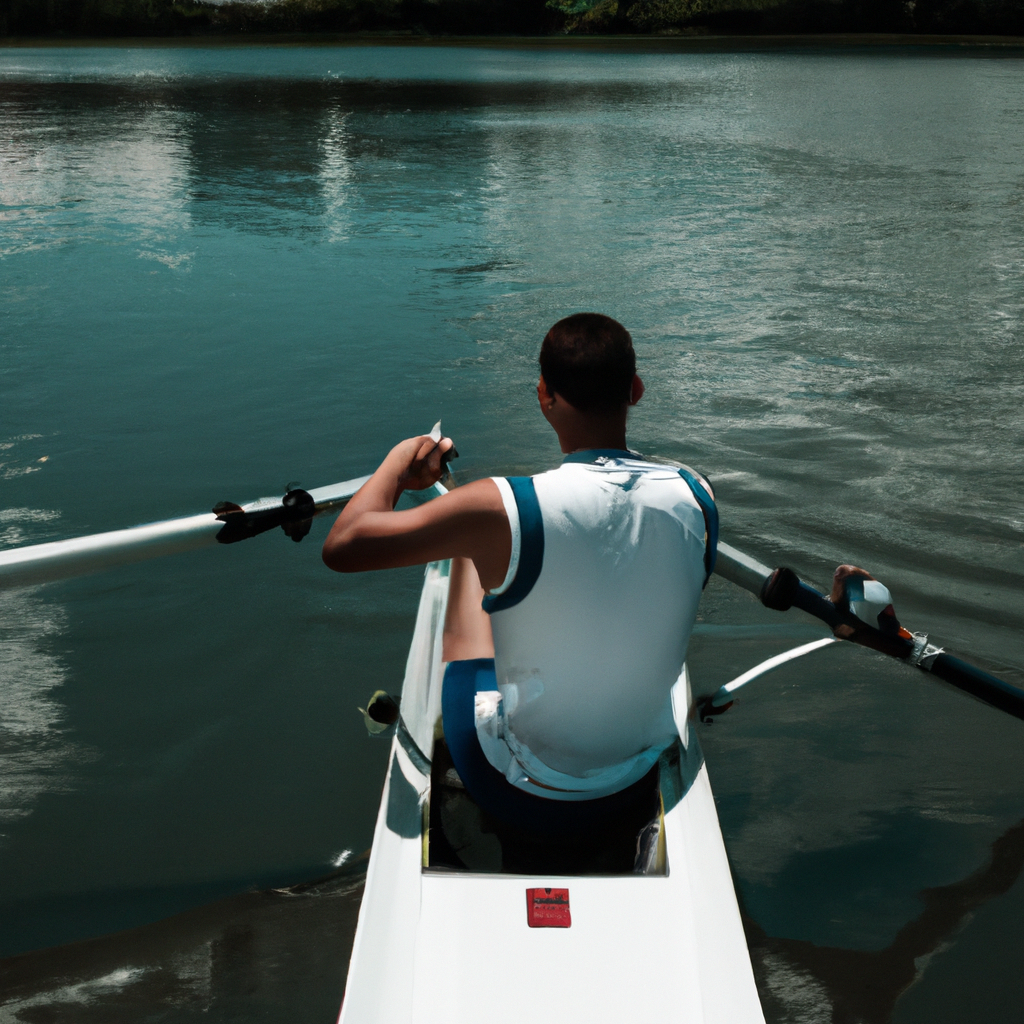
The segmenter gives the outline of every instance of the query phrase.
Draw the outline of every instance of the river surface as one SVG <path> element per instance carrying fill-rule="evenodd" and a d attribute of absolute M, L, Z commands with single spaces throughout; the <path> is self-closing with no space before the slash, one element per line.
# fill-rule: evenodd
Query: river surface
<path fill-rule="evenodd" d="M 948 49 L 712 53 L 360 46 L 0 49 L 0 545 L 40 542 L 207 510 L 215 503 L 325 484 L 367 473 L 395 441 L 442 422 L 459 446 L 461 477 L 543 470 L 560 458 L 533 396 L 539 342 L 554 319 L 583 308 L 609 312 L 632 329 L 648 394 L 632 416 L 631 445 L 702 468 L 717 485 L 725 540 L 824 585 L 840 560 L 864 565 L 891 586 L 900 618 L 963 657 L 1024 686 L 1024 57 Z M 400 686 L 422 571 L 337 577 L 318 558 L 327 521 L 298 546 L 281 533 L 0 596 L 0 957 L 0 1021 L 331 1020 L 342 992 L 363 854 L 371 840 L 388 745 L 368 738 L 357 709 L 375 689 Z M 1019 1022 L 1023 1014 L 1024 724 L 879 656 L 843 644 L 762 679 L 702 737 L 769 1021 Z M 697 688 L 706 693 L 763 658 L 824 632 L 796 611 L 782 617 L 717 578 L 707 590 L 690 655 Z M 290 897 L 266 892 L 349 867 L 353 873 Z"/>

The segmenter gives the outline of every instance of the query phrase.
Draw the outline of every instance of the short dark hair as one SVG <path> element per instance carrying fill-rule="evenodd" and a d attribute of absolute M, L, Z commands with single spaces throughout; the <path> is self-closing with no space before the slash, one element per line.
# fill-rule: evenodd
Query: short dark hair
<path fill-rule="evenodd" d="M 615 320 L 600 313 L 577 313 L 558 321 L 548 332 L 543 342 L 539 358 L 541 373 L 550 392 L 560 395 L 571 405 L 582 412 L 605 413 L 617 411 L 629 403 L 633 378 L 636 371 L 635 354 L 629 332 Z"/>

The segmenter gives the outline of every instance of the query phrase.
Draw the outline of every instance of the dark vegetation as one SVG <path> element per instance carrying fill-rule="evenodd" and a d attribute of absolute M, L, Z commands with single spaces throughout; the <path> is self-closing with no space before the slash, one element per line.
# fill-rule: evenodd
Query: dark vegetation
<path fill-rule="evenodd" d="M 70 37 L 306 33 L 397 32 L 432 35 L 658 34 L 662 35 L 863 33 L 1024 35 L 1024 0 L 225 0 L 0 0 L 0 36 Z"/>

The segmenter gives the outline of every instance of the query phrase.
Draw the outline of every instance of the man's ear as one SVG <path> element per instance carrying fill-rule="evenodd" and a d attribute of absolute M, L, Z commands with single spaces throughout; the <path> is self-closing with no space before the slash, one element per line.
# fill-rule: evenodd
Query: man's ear
<path fill-rule="evenodd" d="M 634 406 L 639 402 L 645 392 L 645 388 L 641 379 L 638 375 L 634 374 L 631 386 L 629 405 Z"/>
<path fill-rule="evenodd" d="M 543 376 L 540 376 L 537 386 L 537 393 L 539 402 L 542 408 L 546 410 L 550 408 L 554 403 L 555 399 L 554 393 L 549 390 Z"/>

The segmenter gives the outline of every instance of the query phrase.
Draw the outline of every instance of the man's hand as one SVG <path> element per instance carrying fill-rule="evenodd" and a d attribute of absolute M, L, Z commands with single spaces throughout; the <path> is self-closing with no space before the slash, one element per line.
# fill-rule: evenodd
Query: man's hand
<path fill-rule="evenodd" d="M 858 567 L 846 563 L 837 567 L 834 573 L 830 598 L 833 604 L 841 608 L 846 605 L 845 580 L 852 578 L 860 578 L 874 581 L 873 575 Z M 848 625 L 839 625 L 833 631 L 835 635 L 843 639 L 850 639 L 858 630 Z"/>
<path fill-rule="evenodd" d="M 397 482 L 400 494 L 401 490 L 422 490 L 430 487 L 442 478 L 444 471 L 443 456 L 453 448 L 453 441 L 449 438 L 443 437 L 438 442 L 428 435 L 421 435 L 401 442 L 392 449 L 385 461 L 392 464 L 398 472 Z"/>
<path fill-rule="evenodd" d="M 831 595 L 831 602 L 842 610 L 847 610 L 864 623 L 865 627 L 841 625 L 834 629 L 835 636 L 845 639 L 851 639 L 878 650 L 904 658 L 907 653 L 898 647 L 893 651 L 892 643 L 897 638 L 903 641 L 913 640 L 912 634 L 901 626 L 895 612 L 890 591 L 866 571 L 851 565 L 841 565 L 835 570 Z"/>
<path fill-rule="evenodd" d="M 432 486 L 444 475 L 444 456 L 453 451 L 452 439 L 423 435 L 402 441 L 391 450 L 377 470 L 345 506 L 328 535 L 323 548 L 324 563 L 339 572 L 355 572 L 419 564 L 454 557 L 466 557 L 473 561 L 484 589 L 496 588 L 505 578 L 511 553 L 511 532 L 500 491 L 492 479 L 471 482 L 412 509 L 394 510 L 403 490 L 421 490 Z"/>

